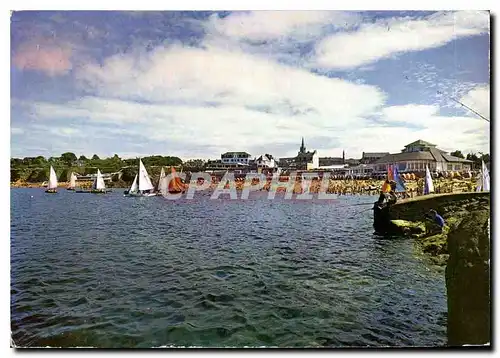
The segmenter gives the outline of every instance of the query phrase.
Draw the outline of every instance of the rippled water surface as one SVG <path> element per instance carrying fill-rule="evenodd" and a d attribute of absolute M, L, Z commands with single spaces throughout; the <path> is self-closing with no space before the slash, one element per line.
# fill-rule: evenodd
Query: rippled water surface
<path fill-rule="evenodd" d="M 446 303 L 444 274 L 417 257 L 412 240 L 385 240 L 372 236 L 371 211 L 360 212 L 368 206 L 351 206 L 363 202 L 374 202 L 374 197 L 340 197 L 337 202 L 269 200 L 255 192 L 248 201 L 212 200 L 197 194 L 193 200 L 169 201 L 159 197 L 145 198 L 125 198 L 120 189 L 108 195 L 79 194 L 62 190 L 56 195 L 46 195 L 42 189 L 11 189 L 11 314 L 12 336 L 17 346 L 47 346 L 146 347 L 167 345 L 184 346 L 270 346 L 291 347 L 314 346 L 444 346 L 446 339 Z"/>

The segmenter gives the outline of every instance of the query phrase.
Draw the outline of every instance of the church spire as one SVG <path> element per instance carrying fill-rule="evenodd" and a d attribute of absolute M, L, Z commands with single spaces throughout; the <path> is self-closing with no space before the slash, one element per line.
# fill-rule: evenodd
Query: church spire
<path fill-rule="evenodd" d="M 302 136 L 302 140 L 300 149 L 300 153 L 305 153 L 306 151 L 306 149 L 304 143 L 304 139 Z"/>

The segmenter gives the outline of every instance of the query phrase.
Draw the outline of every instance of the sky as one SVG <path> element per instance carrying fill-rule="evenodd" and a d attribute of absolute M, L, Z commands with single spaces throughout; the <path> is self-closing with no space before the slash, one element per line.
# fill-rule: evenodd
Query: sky
<path fill-rule="evenodd" d="M 184 160 L 192 158 L 215 159 L 227 151 L 245 151 L 256 157 L 267 152 L 276 157 L 296 156 L 303 136 L 308 150 L 317 150 L 320 157 L 331 156 L 361 157 L 362 152 L 398 152 L 408 143 L 420 139 L 433 143 L 445 151 L 490 152 L 490 124 L 453 101 L 457 99 L 489 119 L 489 42 L 489 13 L 478 11 L 415 12 L 375 11 L 311 11 L 161 12 L 20 11 L 11 15 L 11 157 L 56 156 L 68 151 L 80 155 L 119 156 L 125 158 L 153 155 L 174 155 Z"/>

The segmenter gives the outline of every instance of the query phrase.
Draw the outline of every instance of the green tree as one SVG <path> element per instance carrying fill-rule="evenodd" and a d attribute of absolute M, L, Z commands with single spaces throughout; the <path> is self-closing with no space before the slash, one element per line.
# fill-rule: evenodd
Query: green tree
<path fill-rule="evenodd" d="M 461 151 L 460 150 L 456 150 L 456 151 L 450 153 L 450 155 L 455 157 L 462 158 L 462 159 L 465 158 Z"/>
<path fill-rule="evenodd" d="M 467 153 L 466 159 L 471 161 L 476 162 L 478 161 L 478 156 L 474 153 L 469 153 L 468 155 Z"/>
<path fill-rule="evenodd" d="M 127 183 L 132 183 L 136 174 L 138 173 L 138 168 L 131 167 L 127 167 L 122 169 L 122 177 L 121 179 Z"/>
<path fill-rule="evenodd" d="M 37 183 L 45 181 L 48 181 L 49 177 L 49 172 L 48 168 L 42 169 L 35 168 L 27 178 L 27 182 L 33 183 Z"/>
<path fill-rule="evenodd" d="M 22 159 L 22 164 L 25 165 L 29 165 L 27 166 L 35 164 L 36 158 L 34 157 L 26 157 Z"/>
<path fill-rule="evenodd" d="M 23 164 L 23 160 L 19 158 L 11 158 L 10 162 L 11 166 L 11 168 L 18 167 L 22 165 Z"/>
<path fill-rule="evenodd" d="M 20 169 L 11 169 L 10 174 L 10 182 L 16 182 L 17 180 L 21 179 L 22 170 Z"/>
<path fill-rule="evenodd" d="M 193 172 L 206 170 L 205 169 L 206 165 L 206 163 L 204 160 L 200 159 L 190 159 L 192 160 L 188 160 L 182 165 L 184 170 Z"/>
<path fill-rule="evenodd" d="M 82 154 L 79 158 L 80 161 L 87 161 L 88 159 L 83 155 Z"/>
<path fill-rule="evenodd" d="M 47 162 L 45 158 L 46 157 L 41 156 L 37 156 L 35 159 L 36 164 L 39 165 L 45 165 Z"/>
<path fill-rule="evenodd" d="M 100 160 L 99 156 L 96 155 L 98 154 L 94 154 L 92 157 L 92 160 Z"/>
<path fill-rule="evenodd" d="M 77 158 L 75 154 L 70 152 L 66 152 L 61 155 L 61 160 L 65 163 L 71 165 L 77 160 Z"/>

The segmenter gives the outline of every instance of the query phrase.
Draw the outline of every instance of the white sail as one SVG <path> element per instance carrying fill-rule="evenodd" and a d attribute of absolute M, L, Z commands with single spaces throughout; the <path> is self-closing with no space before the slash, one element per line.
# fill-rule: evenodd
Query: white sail
<path fill-rule="evenodd" d="M 58 185 L 57 177 L 55 172 L 52 166 L 50 168 L 50 174 L 49 178 L 48 189 L 56 189 Z"/>
<path fill-rule="evenodd" d="M 165 190 L 166 192 L 167 184 L 166 175 L 163 167 L 162 166 L 161 171 L 158 186 L 158 192 L 159 190 L 162 194 Z"/>
<path fill-rule="evenodd" d="M 70 188 L 75 188 L 76 186 L 76 175 L 73 173 L 71 173 L 70 180 Z"/>
<path fill-rule="evenodd" d="M 434 187 L 432 179 L 428 166 L 426 166 L 426 170 L 424 188 L 424 195 L 434 192 Z"/>
<path fill-rule="evenodd" d="M 99 169 L 98 168 L 96 179 L 94 180 L 93 189 L 100 190 L 105 189 L 105 185 L 104 180 L 101 173 Z"/>
<path fill-rule="evenodd" d="M 488 170 L 483 160 L 482 162 L 482 170 L 481 174 L 482 180 L 482 190 L 485 191 L 490 191 L 490 178 Z"/>
<path fill-rule="evenodd" d="M 137 182 L 138 175 L 136 174 L 133 182 L 129 190 L 129 193 L 132 193 L 137 192 L 138 187 Z"/>
<path fill-rule="evenodd" d="M 476 180 L 476 190 L 477 192 L 484 191 L 490 191 L 490 179 L 488 170 L 483 160 L 482 162 L 482 167 L 480 172 Z"/>
<path fill-rule="evenodd" d="M 141 160 L 139 158 L 139 165 L 138 182 L 139 180 L 138 186 L 140 191 L 151 190 L 155 188 L 152 184 L 146 169 L 143 164 Z"/>

